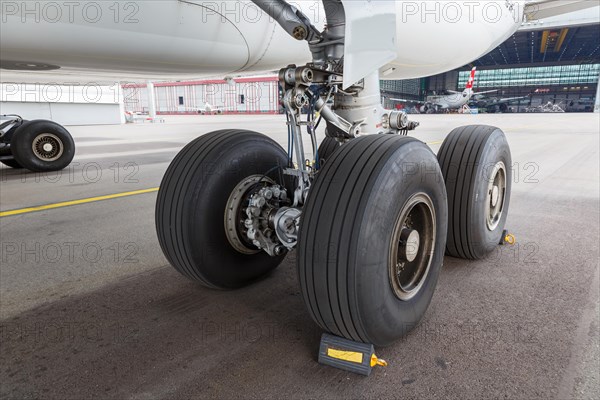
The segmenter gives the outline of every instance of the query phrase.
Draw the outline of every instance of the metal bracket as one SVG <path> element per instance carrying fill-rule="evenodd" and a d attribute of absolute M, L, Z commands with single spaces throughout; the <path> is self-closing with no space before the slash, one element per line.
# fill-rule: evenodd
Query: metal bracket
<path fill-rule="evenodd" d="M 385 65 L 397 58 L 396 39 L 396 1 L 342 0 L 345 16 L 344 76 L 343 88 L 346 89 Z"/>
<path fill-rule="evenodd" d="M 283 0 L 252 0 L 255 4 L 271 17 L 278 22 L 281 27 L 291 36 L 297 40 L 306 40 L 310 42 L 308 43 L 322 40 L 321 34 L 317 28 L 313 26 L 308 17 L 295 7 Z"/>

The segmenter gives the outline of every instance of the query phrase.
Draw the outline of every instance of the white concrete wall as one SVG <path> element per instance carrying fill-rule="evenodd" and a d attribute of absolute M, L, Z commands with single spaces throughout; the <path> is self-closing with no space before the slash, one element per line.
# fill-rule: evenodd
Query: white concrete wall
<path fill-rule="evenodd" d="M 0 102 L 0 114 L 17 114 L 28 120 L 37 119 L 45 119 L 53 121 L 62 125 L 84 125 L 121 124 L 121 116 L 119 104 L 113 104 L 57 103 L 6 102 Z"/>
<path fill-rule="evenodd" d="M 225 82 L 213 81 L 198 81 L 182 83 L 175 82 L 169 83 L 155 83 L 154 88 L 157 112 L 166 114 L 171 113 L 181 113 L 192 112 L 205 108 L 205 102 L 225 112 L 246 113 L 277 112 L 279 108 L 278 82 L 274 80 L 262 80 L 252 81 L 253 77 L 245 79 L 240 79 L 231 85 Z M 127 111 L 138 112 L 149 112 L 148 91 L 146 85 L 131 85 L 124 88 L 125 107 Z M 244 95 L 244 103 L 240 103 L 240 95 Z M 179 97 L 183 97 L 183 105 L 179 104 Z"/>
<path fill-rule="evenodd" d="M 28 120 L 35 119 L 48 119 L 63 125 L 84 125 L 117 124 L 124 123 L 123 95 L 121 87 L 118 83 L 112 86 L 100 86 L 92 84 L 82 85 L 70 85 L 2 83 L 0 87 L 0 114 L 17 114 Z"/>

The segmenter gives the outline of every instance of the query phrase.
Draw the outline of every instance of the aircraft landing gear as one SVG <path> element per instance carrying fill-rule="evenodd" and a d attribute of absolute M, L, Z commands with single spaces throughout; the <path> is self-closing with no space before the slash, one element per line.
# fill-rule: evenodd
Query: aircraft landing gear
<path fill-rule="evenodd" d="M 358 82 L 344 82 L 351 74 L 344 76 L 345 16 L 340 0 L 324 0 L 328 28 L 320 33 L 301 12 L 284 1 L 252 0 L 296 39 L 308 40 L 314 61 L 303 66 L 290 65 L 280 70 L 279 77 L 288 130 L 288 152 L 266 137 L 249 131 L 217 131 L 193 141 L 174 159 L 163 180 L 156 207 L 157 232 L 163 252 L 179 272 L 210 287 L 235 288 L 255 281 L 279 265 L 289 250 L 298 249 L 297 266 L 303 297 L 312 318 L 323 329 L 351 340 L 387 346 L 415 327 L 426 312 L 434 291 L 446 249 L 449 254 L 479 259 L 497 245 L 505 223 L 510 193 L 510 153 L 503 134 L 497 128 L 473 127 L 455 130 L 443 145 L 439 161 L 424 143 L 404 135 L 418 125 L 408 121 L 406 113 L 382 107 L 378 67 L 362 73 Z M 316 129 L 321 117 L 327 125 L 327 138 L 317 150 Z M 303 130 L 311 137 L 315 159 L 308 159 L 303 147 Z"/>
<path fill-rule="evenodd" d="M 52 121 L 42 120 L 23 121 L 20 117 L 15 116 L 2 124 L 2 133 L 1 140 L 4 145 L 0 160 L 4 164 L 13 168 L 25 168 L 34 172 L 42 172 L 59 171 L 67 167 L 71 162 L 75 154 L 75 146 L 72 136 L 64 127 Z"/>

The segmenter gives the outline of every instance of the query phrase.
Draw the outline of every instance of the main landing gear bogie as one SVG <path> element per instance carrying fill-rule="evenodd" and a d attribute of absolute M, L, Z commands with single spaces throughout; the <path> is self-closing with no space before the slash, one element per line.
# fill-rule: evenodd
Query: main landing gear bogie
<path fill-rule="evenodd" d="M 503 133 L 495 127 L 464 127 L 451 132 L 437 158 L 424 143 L 404 135 L 418 126 L 401 111 L 383 108 L 378 65 L 358 73 L 357 61 L 372 54 L 345 48 L 346 17 L 339 7 L 324 7 L 327 23 L 323 31 L 312 25 L 309 18 L 287 2 L 253 1 L 296 40 L 306 40 L 314 60 L 302 66 L 289 65 L 279 71 L 280 98 L 287 120 L 288 152 L 264 135 L 245 131 L 218 131 L 199 138 L 183 150 L 168 169 L 159 193 L 156 211 L 158 239 L 168 260 L 184 275 L 214 288 L 236 288 L 256 281 L 278 266 L 290 250 L 297 250 L 297 269 L 301 292 L 310 315 L 322 329 L 347 339 L 381 345 L 389 345 L 418 325 L 432 299 L 445 254 L 471 259 L 484 257 L 498 243 L 506 222 L 510 193 L 510 153 Z M 326 139 L 318 148 L 316 132 L 321 120 L 326 124 Z M 313 158 L 304 150 L 304 135 L 310 135 Z M 349 50 L 353 57 L 344 57 Z"/>
<path fill-rule="evenodd" d="M 504 229 L 510 197 L 511 158 L 505 136 L 499 129 L 485 126 L 470 126 L 456 129 L 446 139 L 437 158 L 425 144 L 413 138 L 393 135 L 370 135 L 353 139 L 343 146 L 328 140 L 325 145 L 330 152 L 313 182 L 306 203 L 299 208 L 292 205 L 295 183 L 281 173 L 289 164 L 288 155 L 279 145 L 264 135 L 247 131 L 229 130 L 210 133 L 193 141 L 176 157 L 164 177 L 157 203 L 156 218 L 159 241 L 167 258 L 180 273 L 209 287 L 227 289 L 241 287 L 265 276 L 282 262 L 289 250 L 296 249 L 298 275 L 303 297 L 310 315 L 324 330 L 349 339 L 387 346 L 415 327 L 423 316 L 432 298 L 445 254 L 468 259 L 480 258 L 492 251 Z"/>

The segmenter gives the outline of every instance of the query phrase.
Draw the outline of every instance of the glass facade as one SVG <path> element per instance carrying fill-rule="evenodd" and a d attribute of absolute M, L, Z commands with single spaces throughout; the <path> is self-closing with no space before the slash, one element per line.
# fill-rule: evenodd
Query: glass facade
<path fill-rule="evenodd" d="M 477 72 L 475 83 L 475 88 L 504 87 L 540 86 L 559 85 L 571 85 L 594 84 L 598 83 L 598 78 L 600 74 L 600 64 L 580 64 L 576 65 L 550 66 L 521 68 L 514 68 L 487 70 L 481 70 Z M 464 88 L 470 76 L 470 71 L 459 71 L 458 88 Z"/>
<path fill-rule="evenodd" d="M 383 108 L 389 109 L 398 108 L 400 103 L 398 100 L 391 100 L 396 99 L 419 100 L 424 89 L 422 79 L 410 79 L 408 80 L 381 80 L 380 83 Z"/>
<path fill-rule="evenodd" d="M 421 79 L 411 79 L 409 80 L 382 80 L 380 83 L 382 91 L 392 93 L 409 95 L 416 96 L 420 96 L 421 92 Z"/>

